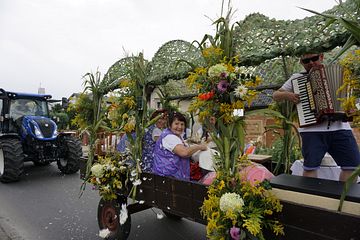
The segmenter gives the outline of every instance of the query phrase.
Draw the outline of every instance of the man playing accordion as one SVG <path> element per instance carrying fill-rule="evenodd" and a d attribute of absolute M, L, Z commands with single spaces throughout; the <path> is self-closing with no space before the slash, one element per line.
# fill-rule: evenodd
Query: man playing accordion
<path fill-rule="evenodd" d="M 336 120 L 320 121 L 315 121 L 311 124 L 299 127 L 299 131 L 302 139 L 302 154 L 304 158 L 304 169 L 303 176 L 310 177 L 317 177 L 317 170 L 320 168 L 321 162 L 326 152 L 330 154 L 336 162 L 341 168 L 341 172 L 339 178 L 340 181 L 345 181 L 360 164 L 360 156 L 357 144 L 353 134 L 349 123 L 345 121 L 334 119 Z M 304 72 L 296 73 L 291 76 L 283 85 L 281 88 L 273 93 L 273 100 L 278 101 L 287 100 L 299 105 L 301 101 L 298 93 L 294 93 L 293 79 L 306 79 L 311 69 L 315 68 L 315 69 L 322 65 L 323 54 L 309 53 L 301 56 L 300 61 L 305 70 Z"/>

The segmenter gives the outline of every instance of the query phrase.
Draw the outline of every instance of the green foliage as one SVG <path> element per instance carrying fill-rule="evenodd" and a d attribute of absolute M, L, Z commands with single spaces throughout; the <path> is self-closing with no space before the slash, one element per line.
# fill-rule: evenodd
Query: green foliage
<path fill-rule="evenodd" d="M 92 100 L 89 94 L 83 93 L 82 93 L 75 99 L 73 99 L 69 106 L 67 110 L 71 116 L 73 112 L 74 113 L 75 113 L 74 117 L 71 120 L 71 124 L 77 128 L 83 130 L 93 123 L 94 119 L 93 108 Z"/>
<path fill-rule="evenodd" d="M 67 129 L 68 126 L 70 121 L 69 118 L 68 114 L 65 112 L 55 112 L 54 114 L 53 112 L 52 118 L 53 116 L 56 120 L 57 125 L 58 129 L 59 130 L 63 130 Z"/>
<path fill-rule="evenodd" d="M 272 153 L 272 161 L 276 163 L 281 162 L 282 162 L 283 155 L 284 143 L 282 139 L 281 138 L 277 138 L 274 142 L 272 146 L 268 151 Z M 302 159 L 301 149 L 300 149 L 299 145 L 295 145 L 291 150 L 290 152 L 289 159 L 290 164 L 292 163 L 296 160 Z"/>
<path fill-rule="evenodd" d="M 290 169 L 291 164 L 293 160 L 292 156 L 294 149 L 300 149 L 300 136 L 298 132 L 297 127 L 293 122 L 295 122 L 297 117 L 295 105 L 287 101 L 272 104 L 269 109 L 255 110 L 247 113 L 249 116 L 254 115 L 262 115 L 276 119 L 276 123 L 273 125 L 269 125 L 265 127 L 266 131 L 271 131 L 279 136 L 279 138 L 282 143 L 282 147 L 279 148 L 279 152 L 272 152 L 276 155 L 272 155 L 273 159 L 278 159 L 277 164 L 274 171 L 277 174 L 280 170 L 284 170 L 284 172 L 288 173 Z"/>
<path fill-rule="evenodd" d="M 60 130 L 64 130 L 68 128 L 70 121 L 69 115 L 65 112 L 61 105 L 62 104 L 54 104 L 56 105 L 52 105 L 50 111 L 50 117 L 54 119 L 56 121 L 58 129 Z"/>
<path fill-rule="evenodd" d="M 343 47 L 341 51 L 335 56 L 334 60 L 336 59 L 344 53 L 351 47 L 354 45 L 360 46 L 360 0 L 348 0 L 346 5 L 340 1 L 339 8 L 341 11 L 339 15 L 335 14 L 319 13 L 315 11 L 303 8 L 302 9 L 323 17 L 327 19 L 326 27 L 328 28 L 332 25 L 337 24 L 341 25 L 350 35 Z"/>

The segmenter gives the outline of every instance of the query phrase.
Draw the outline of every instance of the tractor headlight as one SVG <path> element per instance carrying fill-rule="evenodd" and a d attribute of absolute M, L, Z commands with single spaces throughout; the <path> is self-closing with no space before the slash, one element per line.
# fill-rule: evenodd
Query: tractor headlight
<path fill-rule="evenodd" d="M 58 132 L 57 127 L 55 124 L 53 135 L 53 137 L 57 137 L 58 136 Z"/>
<path fill-rule="evenodd" d="M 42 133 L 37 125 L 34 125 L 34 133 L 37 138 L 44 138 L 44 137 Z"/>

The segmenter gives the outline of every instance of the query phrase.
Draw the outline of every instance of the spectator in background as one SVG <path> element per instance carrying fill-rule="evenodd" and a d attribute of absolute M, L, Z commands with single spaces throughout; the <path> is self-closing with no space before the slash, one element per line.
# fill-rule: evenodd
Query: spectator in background
<path fill-rule="evenodd" d="M 212 141 L 210 134 L 211 130 L 212 129 L 208 129 L 205 125 L 202 125 L 202 127 L 198 129 L 197 133 L 200 138 L 206 142 L 208 142 Z M 209 119 L 209 124 L 210 124 L 215 127 L 216 127 L 216 120 L 215 116 L 211 116 Z"/>
<path fill-rule="evenodd" d="M 182 137 L 185 129 L 186 129 L 186 120 L 183 114 L 177 112 L 173 112 L 169 117 L 169 127 L 163 131 L 159 138 L 156 142 L 154 152 L 154 157 L 153 172 L 162 176 L 170 176 L 185 180 L 190 180 L 190 157 L 197 151 L 202 151 L 207 150 L 207 146 L 204 144 L 188 146 Z"/>
<path fill-rule="evenodd" d="M 145 130 L 145 134 L 143 139 L 143 143 L 142 160 L 141 166 L 144 171 L 151 171 L 152 169 L 154 156 L 153 154 L 156 140 L 158 139 L 162 132 L 166 127 L 167 119 L 167 110 L 163 109 L 159 110 L 156 110 L 151 116 L 150 120 L 152 120 L 160 115 L 162 116 L 156 121 L 156 123 L 150 126 L 146 129 Z"/>

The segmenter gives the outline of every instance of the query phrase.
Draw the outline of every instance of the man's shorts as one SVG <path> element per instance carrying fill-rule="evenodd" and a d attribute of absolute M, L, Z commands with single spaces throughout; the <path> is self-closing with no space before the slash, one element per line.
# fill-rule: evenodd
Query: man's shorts
<path fill-rule="evenodd" d="M 339 131 L 321 132 L 304 132 L 300 133 L 302 138 L 302 152 L 304 159 L 304 170 L 314 170 L 319 168 L 321 164 L 323 157 L 327 151 L 334 159 L 338 166 L 345 170 L 352 170 L 356 168 L 360 165 L 360 155 L 359 151 L 358 146 L 354 137 L 351 130 L 337 130 Z"/>

